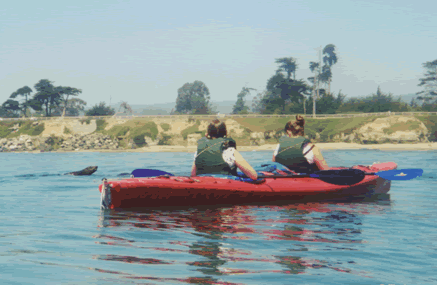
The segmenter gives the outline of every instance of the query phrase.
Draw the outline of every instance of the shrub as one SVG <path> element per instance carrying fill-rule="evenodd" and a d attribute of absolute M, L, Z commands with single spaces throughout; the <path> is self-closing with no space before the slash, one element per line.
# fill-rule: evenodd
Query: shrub
<path fill-rule="evenodd" d="M 170 128 L 171 127 L 170 124 L 164 123 L 163 123 L 160 125 L 161 127 L 164 131 L 168 131 Z"/>
<path fill-rule="evenodd" d="M 96 132 L 103 131 L 104 131 L 105 127 L 107 126 L 107 122 L 103 119 L 97 119 L 96 122 Z"/>
<path fill-rule="evenodd" d="M 93 106 L 90 110 L 86 111 L 85 115 L 88 116 L 101 116 L 114 115 L 115 113 L 115 109 L 111 108 L 110 106 L 106 106 L 106 103 L 104 102 L 100 102 L 100 104 Z"/>
<path fill-rule="evenodd" d="M 71 134 L 72 132 L 69 128 L 65 127 L 64 128 L 64 134 Z"/>
<path fill-rule="evenodd" d="M 183 136 L 184 140 L 186 140 L 188 135 L 190 134 L 197 133 L 202 133 L 199 129 L 200 122 L 201 121 L 197 120 L 195 125 L 188 127 L 181 131 L 181 135 Z M 191 121 L 194 122 L 194 119 Z"/>
<path fill-rule="evenodd" d="M 160 141 L 159 139 L 158 145 L 170 145 L 171 143 L 172 136 L 168 134 L 163 133 L 161 136 Z"/>
<path fill-rule="evenodd" d="M 81 124 L 87 123 L 85 124 L 89 125 L 91 121 L 91 119 L 90 118 L 88 118 L 80 120 Z"/>
<path fill-rule="evenodd" d="M 0 138 L 3 138 L 8 136 L 11 132 L 11 130 L 9 130 L 10 125 L 5 125 L 1 124 L 0 127 Z"/>
<path fill-rule="evenodd" d="M 63 141 L 63 139 L 54 135 L 50 135 L 44 142 L 41 146 L 40 145 L 41 150 L 52 151 L 50 150 L 55 150 L 59 149 Z"/>
<path fill-rule="evenodd" d="M 137 126 L 130 130 L 130 136 L 133 140 L 136 145 L 139 146 L 143 146 L 146 144 L 145 139 L 144 137 L 147 136 L 151 138 L 153 140 L 155 140 L 158 134 L 158 129 L 156 123 L 152 121 L 150 121 L 140 126 Z"/>
<path fill-rule="evenodd" d="M 111 129 L 111 133 L 116 137 L 125 136 L 130 129 L 128 126 L 115 126 Z"/>
<path fill-rule="evenodd" d="M 133 143 L 137 146 L 141 147 L 146 145 L 145 136 L 142 134 L 140 134 L 133 137 Z"/>
<path fill-rule="evenodd" d="M 144 124 L 140 126 L 134 127 L 130 132 L 130 137 L 134 138 L 140 135 L 144 136 L 148 136 L 155 140 L 158 134 L 158 129 L 156 123 L 152 121 L 149 121 Z"/>

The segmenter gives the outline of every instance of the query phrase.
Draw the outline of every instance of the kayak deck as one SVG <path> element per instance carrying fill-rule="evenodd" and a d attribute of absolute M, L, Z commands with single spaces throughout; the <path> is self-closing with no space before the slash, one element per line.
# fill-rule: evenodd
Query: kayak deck
<path fill-rule="evenodd" d="M 134 178 L 106 181 L 99 186 L 102 208 L 131 208 L 175 206 L 222 205 L 230 205 L 254 203 L 268 203 L 278 201 L 293 201 L 297 202 L 355 197 L 366 197 L 376 194 L 386 194 L 390 189 L 390 181 L 386 180 L 374 175 L 366 175 L 362 181 L 353 185 L 333 185 L 316 178 L 303 177 L 299 178 L 267 178 L 261 183 L 251 183 L 205 176 L 199 177 L 163 176 L 148 178 Z M 367 172 L 374 172 L 394 169 L 398 166 L 394 162 L 375 164 L 369 167 L 359 166 L 352 167 Z"/>

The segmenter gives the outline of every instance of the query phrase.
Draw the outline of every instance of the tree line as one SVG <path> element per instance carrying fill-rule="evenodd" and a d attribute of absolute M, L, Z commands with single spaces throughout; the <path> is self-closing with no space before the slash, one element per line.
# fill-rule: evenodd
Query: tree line
<path fill-rule="evenodd" d="M 264 114 L 305 114 L 313 112 L 319 114 L 374 112 L 431 111 L 437 111 L 437 60 L 422 63 L 425 72 L 418 85 L 424 90 L 416 93 L 416 97 L 408 104 L 401 101 L 401 97 L 395 98 L 392 93 L 385 93 L 378 87 L 375 93 L 364 97 L 346 99 L 347 95 L 340 91 L 335 95 L 329 90 L 333 77 L 332 68 L 338 61 L 336 48 L 332 43 L 323 48 L 323 66 L 321 58 L 318 62 L 309 62 L 309 68 L 315 75 L 305 79 L 297 77 L 298 64 L 296 59 L 292 57 L 279 58 L 274 61 L 279 65 L 277 69 L 271 77 L 267 79 L 265 90 L 258 90 L 246 86 L 237 94 L 232 113 L 237 114 L 259 113 Z M 34 85 L 34 90 L 27 86 L 17 89 L 0 107 L 0 117 L 59 116 L 78 116 L 82 113 L 88 116 L 95 116 L 114 115 L 116 110 L 102 102 L 85 111 L 86 102 L 77 97 L 82 93 L 81 89 L 65 86 L 55 86 L 53 82 L 47 79 L 42 79 Z M 209 88 L 201 81 L 197 80 L 192 83 L 186 83 L 177 90 L 176 104 L 172 114 L 213 114 Z M 246 99 L 252 92 L 257 92 L 252 101 L 252 106 L 247 106 Z M 124 101 L 119 108 L 132 113 L 132 108 Z"/>
<path fill-rule="evenodd" d="M 328 44 L 323 49 L 323 64 L 320 56 L 319 62 L 309 62 L 309 68 L 315 74 L 307 79 L 297 78 L 298 63 L 296 59 L 292 57 L 279 58 L 274 61 L 279 65 L 276 71 L 267 81 L 265 90 L 258 90 L 244 86 L 237 95 L 232 114 L 239 114 L 257 113 L 264 114 L 307 114 L 312 112 L 319 114 L 376 112 L 437 111 L 437 60 L 423 63 L 425 72 L 418 85 L 423 88 L 409 103 L 402 102 L 400 96 L 396 98 L 391 92 L 386 93 L 381 91 L 380 87 L 373 93 L 365 97 L 346 99 L 347 95 L 340 91 L 336 94 L 331 93 L 330 89 L 333 78 L 332 68 L 338 61 L 335 44 Z M 197 80 L 193 83 L 185 83 L 178 91 L 175 109 L 172 114 L 214 114 L 210 102 L 210 93 L 208 87 L 201 81 Z M 247 106 L 246 97 L 256 90 L 251 106 Z"/>
<path fill-rule="evenodd" d="M 10 96 L 0 107 L 0 117 L 16 117 L 45 116 L 49 117 L 56 116 L 79 116 L 81 112 L 88 116 L 111 115 L 115 113 L 114 109 L 102 102 L 85 111 L 86 101 L 76 97 L 83 92 L 81 89 L 67 86 L 55 86 L 53 82 L 47 79 L 42 79 L 34 85 L 34 91 L 28 86 L 22 87 L 13 92 Z M 69 97 L 74 95 L 74 98 Z"/>

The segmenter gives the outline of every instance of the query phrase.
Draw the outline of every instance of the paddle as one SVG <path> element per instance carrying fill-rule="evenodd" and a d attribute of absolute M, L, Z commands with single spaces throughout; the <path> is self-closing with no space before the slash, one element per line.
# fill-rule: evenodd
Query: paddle
<path fill-rule="evenodd" d="M 165 175 L 172 176 L 174 176 L 175 175 L 164 171 L 152 169 L 135 169 L 131 174 L 133 177 L 138 178 L 153 177 Z"/>
<path fill-rule="evenodd" d="M 424 173 L 422 169 L 407 169 L 395 170 L 381 171 L 374 173 L 367 173 L 358 169 L 341 169 L 337 170 L 325 170 L 319 171 L 309 174 L 278 175 L 258 175 L 258 178 L 303 178 L 301 177 L 316 178 L 328 183 L 338 185 L 352 185 L 361 182 L 365 177 L 365 175 L 376 175 L 387 180 L 410 180 L 420 176 Z M 132 172 L 133 177 L 138 178 L 153 177 L 165 175 L 170 176 L 174 176 L 173 174 L 163 171 L 152 169 L 137 169 Z"/>
<path fill-rule="evenodd" d="M 317 171 L 313 173 L 309 174 L 283 175 L 262 175 L 257 178 L 297 178 L 302 177 L 317 178 L 323 181 L 331 184 L 342 185 L 352 185 L 357 183 L 363 180 L 366 175 L 375 175 L 387 180 L 410 180 L 419 177 L 423 174 L 423 169 L 407 169 L 393 170 L 381 171 L 374 173 L 367 173 L 361 170 L 357 169 L 341 169 L 339 170 L 327 170 Z"/>
<path fill-rule="evenodd" d="M 258 178 L 301 178 L 305 177 L 310 178 L 316 178 L 323 181 L 327 183 L 338 185 L 352 185 L 358 183 L 363 180 L 366 174 L 365 172 L 357 169 L 343 169 L 339 170 L 329 170 L 317 171 L 313 173 L 309 174 L 304 174 L 282 175 L 259 175 Z"/>
<path fill-rule="evenodd" d="M 381 171 L 374 173 L 365 173 L 368 175 L 376 175 L 387 180 L 409 180 L 422 176 L 424 170 L 420 169 L 398 169 L 400 170 L 395 170 Z"/>
<path fill-rule="evenodd" d="M 343 170 L 332 170 L 320 171 L 310 174 L 284 175 L 259 175 L 258 178 L 293 178 L 306 177 L 317 178 L 323 181 L 331 184 L 342 185 L 350 185 L 355 184 L 363 180 L 365 175 L 363 171 L 355 169 L 345 169 Z M 137 169 L 132 172 L 132 176 L 135 178 L 141 178 L 161 176 L 163 175 L 174 176 L 173 174 L 163 171 L 152 169 Z"/>

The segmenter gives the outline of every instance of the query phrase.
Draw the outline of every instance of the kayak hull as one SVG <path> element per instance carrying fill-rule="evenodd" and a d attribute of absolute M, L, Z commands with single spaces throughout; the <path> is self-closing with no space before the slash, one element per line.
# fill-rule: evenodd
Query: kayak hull
<path fill-rule="evenodd" d="M 362 181 L 353 185 L 335 185 L 324 182 L 316 178 L 266 178 L 264 182 L 257 184 L 213 177 L 177 177 L 179 176 L 144 178 L 134 178 L 106 181 L 99 186 L 102 208 L 115 209 L 154 207 L 193 206 L 206 205 L 230 205 L 271 203 L 288 201 L 293 202 L 336 200 L 346 200 L 370 197 L 376 194 L 386 194 L 390 189 L 390 181 L 386 180 L 375 175 L 366 175 Z M 360 166 L 352 167 L 369 172 L 375 172 L 394 169 L 398 166 L 392 162 L 375 164 L 370 167 Z"/>

